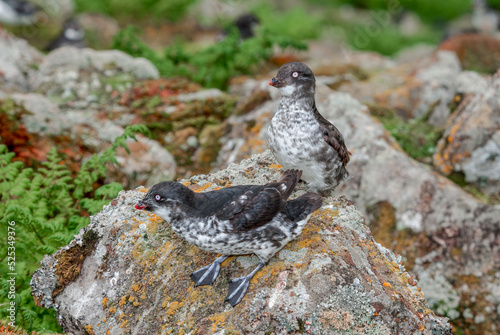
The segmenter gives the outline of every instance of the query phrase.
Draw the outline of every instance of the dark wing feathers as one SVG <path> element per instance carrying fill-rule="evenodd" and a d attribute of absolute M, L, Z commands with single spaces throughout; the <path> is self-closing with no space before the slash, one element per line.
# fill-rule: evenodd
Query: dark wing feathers
<path fill-rule="evenodd" d="M 236 231 L 244 231 L 254 229 L 264 225 L 269 222 L 281 211 L 285 208 L 287 199 L 292 192 L 300 178 L 301 171 L 297 170 L 287 170 L 279 181 L 275 183 L 270 183 L 263 186 L 258 190 L 246 192 L 227 204 L 226 206 L 216 213 L 217 218 L 224 220 L 230 220 Z"/>
<path fill-rule="evenodd" d="M 284 212 L 291 221 L 297 222 L 302 220 L 319 208 L 321 207 L 323 200 L 322 196 L 318 194 L 314 193 L 308 193 L 303 195 L 296 199 L 289 201 L 286 206 Z"/>
<path fill-rule="evenodd" d="M 314 105 L 314 112 L 320 125 L 324 140 L 332 147 L 336 150 L 338 154 L 341 159 L 343 167 L 347 165 L 350 160 L 350 156 L 351 154 L 348 150 L 346 146 L 342 135 L 338 129 L 321 115 Z"/>

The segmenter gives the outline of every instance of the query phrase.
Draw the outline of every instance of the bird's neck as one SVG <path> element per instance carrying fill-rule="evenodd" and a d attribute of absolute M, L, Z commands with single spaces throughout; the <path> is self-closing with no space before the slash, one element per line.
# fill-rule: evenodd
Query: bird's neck
<path fill-rule="evenodd" d="M 302 111 L 310 113 L 315 109 L 315 99 L 314 94 L 309 94 L 300 93 L 290 96 L 282 96 L 280 102 L 280 106 L 278 110 L 289 111 L 293 110 L 298 112 Z"/>

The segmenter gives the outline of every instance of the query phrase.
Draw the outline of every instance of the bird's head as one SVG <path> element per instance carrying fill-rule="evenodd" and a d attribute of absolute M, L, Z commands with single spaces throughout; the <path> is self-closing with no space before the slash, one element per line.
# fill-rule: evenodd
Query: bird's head
<path fill-rule="evenodd" d="M 182 209 L 189 208 L 189 206 L 193 204 L 194 198 L 194 193 L 190 189 L 179 183 L 171 181 L 165 181 L 152 186 L 143 199 L 136 204 L 135 208 L 139 210 L 147 210 L 163 218 L 168 221 Z"/>
<path fill-rule="evenodd" d="M 307 65 L 299 62 L 290 62 L 281 66 L 275 77 L 274 76 L 268 84 L 279 89 L 283 96 L 288 97 L 296 95 L 299 91 L 314 94 L 315 90 L 315 78 L 313 73 Z"/>

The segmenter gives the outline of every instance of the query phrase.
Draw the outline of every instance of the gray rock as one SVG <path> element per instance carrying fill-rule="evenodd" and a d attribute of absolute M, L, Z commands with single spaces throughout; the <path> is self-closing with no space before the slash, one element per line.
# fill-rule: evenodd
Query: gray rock
<path fill-rule="evenodd" d="M 374 241 L 360 212 L 344 197 L 330 197 L 325 199 L 324 206 L 312 217 L 302 235 L 283 249 L 254 279 L 245 298 L 235 309 L 223 304 L 229 279 L 239 276 L 255 263 L 255 257 L 239 256 L 223 265 L 220 276 L 212 287 L 193 287 L 189 273 L 214 259 L 214 254 L 204 252 L 178 238 L 163 220 L 151 214 L 135 210 L 134 206 L 144 195 L 144 189 L 122 191 L 114 201 L 91 219 L 90 225 L 80 232 L 70 244 L 44 259 L 41 269 L 35 272 L 31 282 L 32 292 L 37 302 L 47 308 L 54 308 L 65 331 L 75 334 L 96 333 L 122 334 L 179 333 L 224 334 L 228 332 L 262 334 L 287 334 L 291 332 L 309 332 L 313 334 L 332 334 L 350 332 L 365 332 L 375 334 L 451 334 L 451 328 L 443 318 L 436 317 L 428 307 L 422 293 L 408 283 L 410 276 L 394 254 Z M 210 175 L 194 177 L 183 183 L 197 191 L 206 191 L 229 185 L 256 183 L 261 184 L 278 179 L 282 171 L 277 169 L 270 151 Z M 68 254 L 77 255 L 84 250 L 90 250 L 81 257 L 75 257 L 82 265 L 80 273 L 62 284 L 57 269 L 68 260 Z M 89 243 L 92 230 L 98 237 L 94 244 Z M 301 185 L 291 198 L 305 192 Z"/>
<path fill-rule="evenodd" d="M 0 73 L 2 74 L 0 77 L 0 83 L 4 91 L 27 91 L 29 88 L 28 76 L 35 71 L 36 65 L 43 59 L 43 54 L 33 47 L 28 44 L 25 40 L 17 38 L 1 28 L 0 33 Z"/>
<path fill-rule="evenodd" d="M 66 46 L 55 50 L 48 54 L 40 65 L 39 71 L 33 74 L 31 80 L 36 91 L 46 94 L 53 100 L 59 103 L 70 103 L 74 104 L 84 101 L 83 107 L 88 106 L 88 96 L 93 95 L 92 100 L 98 102 L 106 102 L 113 89 L 122 92 L 126 89 L 137 79 L 159 78 L 158 70 L 148 60 L 141 58 L 136 58 L 117 50 L 98 51 L 91 49 L 82 49 Z"/>
<path fill-rule="evenodd" d="M 66 46 L 55 50 L 48 54 L 40 65 L 40 75 L 51 74 L 62 69 L 73 69 L 77 70 L 92 67 L 99 71 L 104 71 L 110 67 L 114 67 L 125 72 L 130 72 L 136 77 L 140 79 L 149 78 L 158 78 L 158 71 L 150 62 L 143 58 L 135 58 L 119 50 L 109 50 L 99 51 L 91 49 L 82 49 Z"/>
<path fill-rule="evenodd" d="M 497 313 L 497 293 L 493 294 L 487 289 L 499 281 L 494 274 L 500 270 L 500 244 L 498 240 L 500 224 L 500 206 L 486 205 L 474 198 L 448 179 L 434 172 L 426 165 L 416 162 L 403 152 L 397 143 L 380 124 L 370 116 L 368 109 L 347 93 L 335 92 L 323 86 L 317 86 L 316 103 L 319 111 L 339 128 L 344 136 L 348 149 L 354 154 L 347 167 L 352 179 L 335 190 L 335 195 L 347 195 L 367 217 L 367 221 L 376 230 L 381 223 L 380 210 L 387 209 L 386 218 L 388 226 L 379 227 L 388 237 L 387 241 L 401 253 L 410 254 L 415 263 L 412 270 L 419 276 L 426 276 L 424 291 L 429 290 L 433 307 L 455 319 L 460 310 L 471 308 L 475 314 L 484 314 L 486 318 L 485 328 L 495 327 L 500 317 Z M 227 146 L 221 153 L 221 160 L 231 159 L 237 160 L 262 151 L 268 147 L 263 135 L 279 98 L 273 96 L 273 100 L 267 102 L 243 116 L 229 119 L 234 130 L 228 135 Z M 472 277 L 474 282 L 469 293 L 460 289 Z M 440 297 L 431 292 L 439 292 L 447 297 L 442 304 L 436 304 Z M 242 146 L 235 145 L 231 151 L 228 143 L 236 143 L 244 137 Z M 469 296 L 473 296 L 480 302 L 472 303 Z M 467 325 L 473 330 L 477 330 L 475 323 Z M 470 128 L 477 128 L 477 123 L 470 123 Z M 265 90 L 260 82 L 254 86 Z M 492 125 L 492 121 L 484 121 L 484 125 Z M 492 95 L 488 95 L 491 101 L 496 101 Z M 247 124 L 255 125 L 249 131 Z M 443 285 L 452 289 L 442 290 Z M 459 304 L 457 308 L 457 293 L 459 297 Z M 252 129 L 261 129 L 258 133 Z M 497 170 L 491 170 L 492 175 Z M 443 284 L 443 277 L 447 283 Z"/>
<path fill-rule="evenodd" d="M 443 126 L 449 115 L 449 104 L 452 100 L 454 95 L 453 83 L 461 71 L 461 67 L 460 62 L 457 56 L 454 52 L 444 51 L 439 51 L 435 54 L 436 60 L 431 60 L 431 64 L 421 64 L 424 68 L 416 74 L 416 78 L 421 84 L 421 93 L 419 98 L 420 102 L 418 103 L 414 112 L 414 117 L 417 118 L 424 116 L 430 109 L 433 109 L 429 117 L 428 122 L 435 126 Z"/>
<path fill-rule="evenodd" d="M 21 93 L 16 93 L 9 96 L 12 100 L 23 105 L 24 107 L 29 113 L 22 115 L 22 122 L 29 133 L 37 133 L 41 135 L 60 135 L 62 132 L 70 127 L 69 121 L 56 104 L 55 104 L 43 95 L 35 93 L 29 93 L 25 94 Z"/>
<path fill-rule="evenodd" d="M 488 194 L 500 194 L 500 71 L 498 71 L 487 85 L 480 80 L 476 80 L 477 85 L 472 85 L 469 89 L 471 93 L 467 95 L 451 117 L 444 134 L 438 144 L 436 152 L 433 158 L 434 165 L 445 174 L 449 174 L 454 171 L 463 173 L 467 182 L 475 184 L 484 192 Z M 484 84 L 485 89 L 481 89 Z"/>

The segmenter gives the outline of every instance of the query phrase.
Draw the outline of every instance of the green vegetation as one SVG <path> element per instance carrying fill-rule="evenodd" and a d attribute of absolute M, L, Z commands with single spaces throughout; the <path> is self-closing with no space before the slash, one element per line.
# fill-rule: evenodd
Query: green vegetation
<path fill-rule="evenodd" d="M 2 232 L 0 247 L 0 271 L 3 275 L 0 279 L 0 304 L 9 303 L 8 294 L 10 285 L 7 281 L 7 273 L 18 273 L 15 277 L 16 324 L 29 331 L 46 329 L 55 331 L 60 330 L 56 320 L 54 311 L 36 307 L 30 292 L 29 282 L 34 271 L 39 268 L 39 263 L 45 254 L 54 253 L 57 249 L 71 241 L 79 229 L 89 224 L 89 216 L 101 210 L 123 188 L 116 183 L 101 185 L 106 173 L 106 164 L 111 163 L 118 164 L 115 157 L 116 148 L 123 147 L 128 151 L 126 144 L 127 137 L 135 139 L 134 133 L 150 134 L 148 130 L 143 124 L 126 127 L 125 133 L 116 138 L 112 146 L 99 155 L 93 155 L 87 162 L 83 163 L 77 174 L 73 176 L 68 168 L 61 164 L 62 158 L 53 147 L 39 169 L 26 168 L 23 163 L 13 161 L 15 153 L 9 153 L 5 145 L 0 145 L 0 223 Z M 15 246 L 15 268 L 10 268 L 9 263 L 12 259 L 7 259 L 8 251 L 13 251 Z M 6 318 L 6 307 L 0 310 L 0 318 Z M 9 238 L 7 232 L 15 231 L 15 239 Z M 13 226 L 15 230 L 8 230 Z"/>
<path fill-rule="evenodd" d="M 375 34 L 371 34 L 366 24 L 359 24 L 352 27 L 352 29 L 346 29 L 346 36 L 350 45 L 355 49 L 360 50 L 370 50 L 375 51 L 384 55 L 392 55 L 405 48 L 419 43 L 434 44 L 439 43 L 440 38 L 440 33 L 432 30 L 430 28 L 426 28 L 415 35 L 408 35 L 402 34 L 398 26 L 391 24 L 384 26 L 379 26 L 376 28 L 378 32 Z"/>
<path fill-rule="evenodd" d="M 390 6 L 394 8 L 401 6 L 403 10 L 415 12 L 423 21 L 430 22 L 441 22 L 448 21 L 466 13 L 472 10 L 471 0 L 454 0 L 446 2 L 442 2 L 431 0 L 417 0 L 419 1 L 410 0 L 338 0 L 342 4 L 349 4 L 357 8 L 372 10 L 386 10 Z"/>
<path fill-rule="evenodd" d="M 416 160 L 425 161 L 426 158 L 430 158 L 433 154 L 438 140 L 441 138 L 443 131 L 427 123 L 424 118 L 405 120 L 400 117 L 393 111 L 384 110 L 380 111 L 376 111 L 376 108 L 372 108 L 374 114 L 397 141 L 401 146 L 403 150 Z"/>
<path fill-rule="evenodd" d="M 109 15 L 117 18 L 128 19 L 132 18 L 137 19 L 142 18 L 159 20 L 160 19 L 166 19 L 172 21 L 179 20 L 186 12 L 190 6 L 196 2 L 196 0 L 147 0 L 143 1 L 131 0 L 110 0 L 106 1 L 96 0 L 75 0 L 76 9 L 80 12 L 97 12 Z"/>
<path fill-rule="evenodd" d="M 236 76 L 250 73 L 253 67 L 270 57 L 275 46 L 283 48 L 305 49 L 307 45 L 279 35 L 277 36 L 263 29 L 256 37 L 241 41 L 237 31 L 233 30 L 221 41 L 200 51 L 193 53 L 186 52 L 178 46 L 169 47 L 165 50 L 164 55 L 159 55 L 137 37 L 140 31 L 133 27 L 127 27 L 115 36 L 113 47 L 137 57 L 143 57 L 151 61 L 158 69 L 161 75 L 165 77 L 173 77 L 180 76 L 185 77 L 206 87 L 217 87 L 223 89 L 227 88 L 229 79 Z"/>
<path fill-rule="evenodd" d="M 263 28 L 268 33 L 275 36 L 282 36 L 297 41 L 312 40 L 320 37 L 323 22 L 319 16 L 311 13 L 303 6 L 294 7 L 294 8 L 286 11 L 273 9 L 268 3 L 257 6 L 253 11 L 254 13 L 259 19 Z"/>

